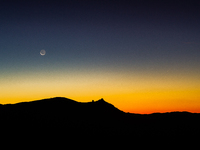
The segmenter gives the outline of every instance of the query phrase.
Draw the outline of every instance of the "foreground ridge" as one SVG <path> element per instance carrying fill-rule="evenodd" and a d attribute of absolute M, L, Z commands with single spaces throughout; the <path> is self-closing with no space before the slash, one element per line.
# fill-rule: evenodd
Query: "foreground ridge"
<path fill-rule="evenodd" d="M 182 112 L 157 113 L 145 115 L 126 113 L 120 110 L 104 100 L 103 98 L 96 101 L 84 102 L 79 102 L 67 98 L 59 97 L 52 98 L 14 104 L 0 105 L 0 116 L 1 122 L 0 127 L 6 131 L 18 131 L 22 134 L 26 134 L 28 131 L 28 137 L 37 134 L 45 133 L 45 138 L 53 138 L 54 136 L 67 135 L 72 138 L 75 135 L 84 140 L 84 135 L 89 135 L 89 140 L 97 139 L 103 136 L 107 140 L 113 139 L 118 140 L 124 140 L 124 137 L 131 137 L 130 140 L 134 139 L 147 138 L 153 139 L 162 138 L 172 138 L 195 137 L 200 133 L 199 125 L 200 127 L 200 114 L 196 113 Z"/>

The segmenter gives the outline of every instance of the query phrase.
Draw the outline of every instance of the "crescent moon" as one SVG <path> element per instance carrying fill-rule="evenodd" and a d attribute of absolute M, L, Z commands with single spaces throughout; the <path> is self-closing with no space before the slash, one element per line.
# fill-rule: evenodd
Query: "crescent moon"
<path fill-rule="evenodd" d="M 44 56 L 46 53 L 46 51 L 45 50 L 41 50 L 40 53 L 40 55 Z"/>

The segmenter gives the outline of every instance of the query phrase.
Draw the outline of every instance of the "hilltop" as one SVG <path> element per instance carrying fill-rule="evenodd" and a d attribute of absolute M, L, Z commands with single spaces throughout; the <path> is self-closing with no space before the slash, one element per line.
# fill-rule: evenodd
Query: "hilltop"
<path fill-rule="evenodd" d="M 106 142 L 111 140 L 118 141 L 141 139 L 177 138 L 194 137 L 200 133 L 199 127 L 200 125 L 200 114 L 185 112 L 158 113 L 145 115 L 126 113 L 120 110 L 111 104 L 102 99 L 95 101 L 86 102 L 84 103 L 69 99 L 60 97 L 53 98 L 13 104 L 0 105 L 0 109 L 1 129 L 4 129 L 5 133 L 9 132 L 9 134 L 24 135 L 29 138 L 33 136 L 41 135 L 37 138 L 53 138 L 58 137 L 59 139 L 66 136 L 79 141 L 95 141 L 103 137 Z"/>

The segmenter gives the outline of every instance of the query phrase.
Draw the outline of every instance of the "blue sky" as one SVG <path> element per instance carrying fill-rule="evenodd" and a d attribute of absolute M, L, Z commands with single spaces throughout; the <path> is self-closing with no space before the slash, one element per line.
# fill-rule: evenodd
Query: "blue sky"
<path fill-rule="evenodd" d="M 0 5 L 0 17 L 1 21 L 0 26 L 0 68 L 1 72 L 0 76 L 1 86 L 2 90 L 4 85 L 10 85 L 12 81 L 25 82 L 33 80 L 32 75 L 39 78 L 48 77 L 52 80 L 60 75 L 65 76 L 73 83 L 73 77 L 77 75 L 80 81 L 85 80 L 92 84 L 94 79 L 90 79 L 90 75 L 97 76 L 98 83 L 104 79 L 110 81 L 116 76 L 117 85 L 125 85 L 140 77 L 141 82 L 148 80 L 145 86 L 149 84 L 151 78 L 158 78 L 160 84 L 165 88 L 164 79 L 168 78 L 173 84 L 174 78 L 180 79 L 183 78 L 176 86 L 191 84 L 189 87 L 193 89 L 199 86 L 198 80 L 200 63 L 199 59 L 200 53 L 200 30 L 199 26 L 200 8 L 200 2 L 196 1 L 182 1 L 178 0 L 170 1 L 159 1 L 155 0 L 149 1 L 145 0 L 125 1 L 118 0 L 114 1 L 92 1 L 88 0 L 84 1 L 36 1 L 2 1 Z M 47 92 L 45 95 L 39 96 L 33 98 L 40 98 L 54 96 Z M 41 56 L 39 52 L 44 48 L 46 51 L 46 56 Z M 15 97 L 4 96 L 0 100 L 6 97 L 7 101 Z M 105 93 L 98 92 L 97 97 L 101 95 L 106 97 Z M 69 82 L 62 78 L 59 80 L 64 83 Z M 56 94 L 55 96 L 67 96 L 67 94 Z M 113 90 L 111 95 L 115 95 L 116 91 Z M 134 94 L 134 87 L 127 85 L 132 89 Z M 16 88 L 13 85 L 11 92 Z M 21 99 L 23 99 L 23 93 L 21 93 Z M 74 81 L 74 84 L 80 85 Z M 70 92 L 61 89 L 67 93 Z M 131 77 L 130 81 L 126 80 Z M 27 80 L 22 79 L 27 78 Z"/>

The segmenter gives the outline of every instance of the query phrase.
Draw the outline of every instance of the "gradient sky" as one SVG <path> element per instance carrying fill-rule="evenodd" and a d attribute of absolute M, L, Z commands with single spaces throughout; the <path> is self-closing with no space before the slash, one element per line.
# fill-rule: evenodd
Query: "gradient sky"
<path fill-rule="evenodd" d="M 192 0 L 185 1 L 179 0 L 117 0 L 113 1 L 109 0 L 62 0 L 51 1 L 37 0 L 2 0 L 0 3 L 0 103 L 2 104 L 36 100 L 40 99 L 60 96 L 70 98 L 82 102 L 86 102 L 103 98 L 108 102 L 120 109 L 126 112 L 139 113 L 145 113 L 179 111 L 200 112 L 200 5 L 200 1 Z M 40 56 L 40 50 L 46 50 L 46 55 Z"/>

